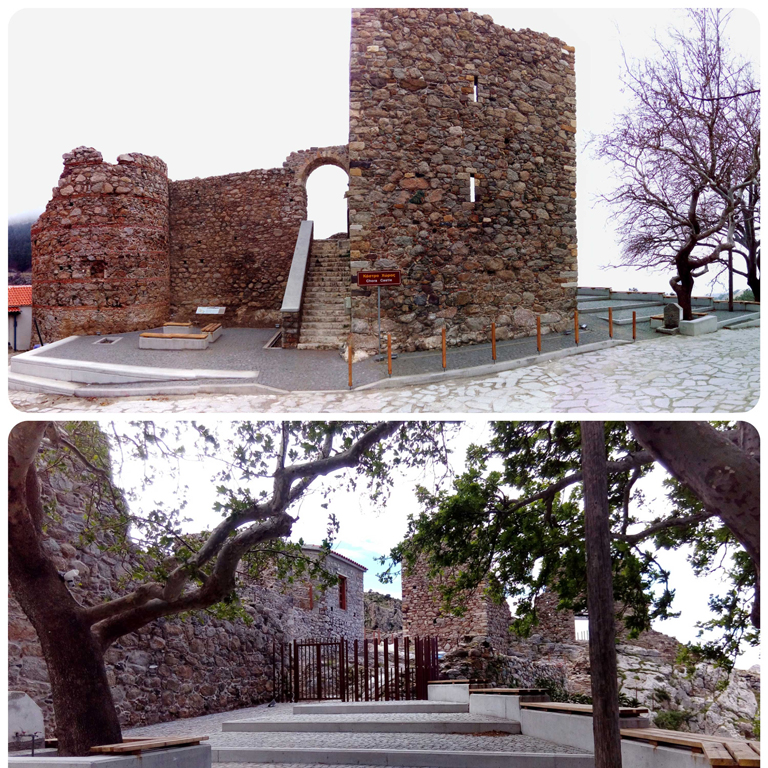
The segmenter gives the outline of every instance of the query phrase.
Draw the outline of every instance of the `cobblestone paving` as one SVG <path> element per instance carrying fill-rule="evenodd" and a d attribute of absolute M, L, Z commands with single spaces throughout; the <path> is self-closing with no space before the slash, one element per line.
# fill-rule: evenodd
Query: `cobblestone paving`
<path fill-rule="evenodd" d="M 209 743 L 215 748 L 327 749 L 415 750 L 436 751 L 528 752 L 537 752 L 567 754 L 584 754 L 583 750 L 556 744 L 529 736 L 519 735 L 491 736 L 477 736 L 466 734 L 394 733 L 319 733 L 283 732 L 231 733 L 212 735 Z"/>
<path fill-rule="evenodd" d="M 673 337 L 616 347 L 475 379 L 448 379 L 437 384 L 348 392 L 306 392 L 281 395 L 200 395 L 192 397 L 173 397 L 90 399 L 12 392 L 11 400 L 18 409 L 30 412 L 75 412 L 184 413 L 292 412 L 313 413 L 341 412 L 372 413 L 469 413 L 660 412 L 741 413 L 754 408 L 759 396 L 759 327 L 695 337 Z"/>

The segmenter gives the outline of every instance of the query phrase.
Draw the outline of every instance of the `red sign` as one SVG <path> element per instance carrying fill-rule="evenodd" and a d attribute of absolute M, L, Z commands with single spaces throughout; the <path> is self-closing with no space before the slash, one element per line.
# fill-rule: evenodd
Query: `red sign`
<path fill-rule="evenodd" d="M 358 286 L 395 286 L 401 284 L 401 270 L 380 270 L 376 271 L 368 270 L 362 270 L 358 272 L 357 279 Z"/>

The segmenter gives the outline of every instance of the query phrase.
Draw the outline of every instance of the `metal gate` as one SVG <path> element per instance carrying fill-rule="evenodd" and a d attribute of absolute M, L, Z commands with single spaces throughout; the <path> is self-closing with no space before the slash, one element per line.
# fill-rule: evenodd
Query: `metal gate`
<path fill-rule="evenodd" d="M 310 700 L 377 701 L 427 699 L 427 686 L 429 681 L 438 679 L 439 673 L 437 637 L 396 638 L 349 640 L 343 639 L 303 639 L 283 644 L 273 643 L 273 679 L 275 698 L 282 702 Z"/>

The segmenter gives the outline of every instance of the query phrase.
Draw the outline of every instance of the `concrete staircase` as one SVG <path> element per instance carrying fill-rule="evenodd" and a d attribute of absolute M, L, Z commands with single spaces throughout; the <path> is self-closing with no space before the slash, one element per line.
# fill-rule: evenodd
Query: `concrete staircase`
<path fill-rule="evenodd" d="M 343 343 L 349 331 L 349 312 L 345 306 L 345 300 L 350 294 L 349 239 L 341 240 L 315 240 L 312 244 L 311 257 L 304 294 L 301 326 L 298 349 L 336 349 Z"/>

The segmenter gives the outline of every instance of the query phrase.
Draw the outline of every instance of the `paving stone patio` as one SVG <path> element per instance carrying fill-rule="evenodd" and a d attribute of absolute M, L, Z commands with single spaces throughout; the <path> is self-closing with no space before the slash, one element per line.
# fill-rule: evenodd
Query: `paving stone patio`
<path fill-rule="evenodd" d="M 295 392 L 287 394 L 164 396 L 112 398 L 77 398 L 11 391 L 11 403 L 25 412 L 202 413 L 289 413 L 464 413 L 655 413 L 659 412 L 746 413 L 756 405 L 760 389 L 759 364 L 760 328 L 746 328 L 738 330 L 723 330 L 701 337 L 664 337 L 635 344 L 628 344 L 477 378 L 458 379 L 448 376 L 439 383 L 363 391 Z"/>
<path fill-rule="evenodd" d="M 555 744 L 538 738 L 520 735 L 491 736 L 459 734 L 405 733 L 378 733 L 222 732 L 220 724 L 237 720 L 262 720 L 335 721 L 358 722 L 363 720 L 392 721 L 398 720 L 429 721 L 462 721 L 482 719 L 487 722 L 487 730 L 491 732 L 498 718 L 473 716 L 468 713 L 432 714 L 419 713 L 355 714 L 331 716 L 292 715 L 293 704 L 279 704 L 273 707 L 261 706 L 194 718 L 183 719 L 126 730 L 123 736 L 209 735 L 208 743 L 215 749 L 220 748 L 333 749 L 424 750 L 490 752 L 568 754 L 584 754 L 583 750 Z M 270 763 L 271 768 L 287 768 L 300 765 L 305 768 L 321 764 Z M 260 765 L 255 763 L 216 763 L 218 767 L 225 766 L 236 768 Z"/>

